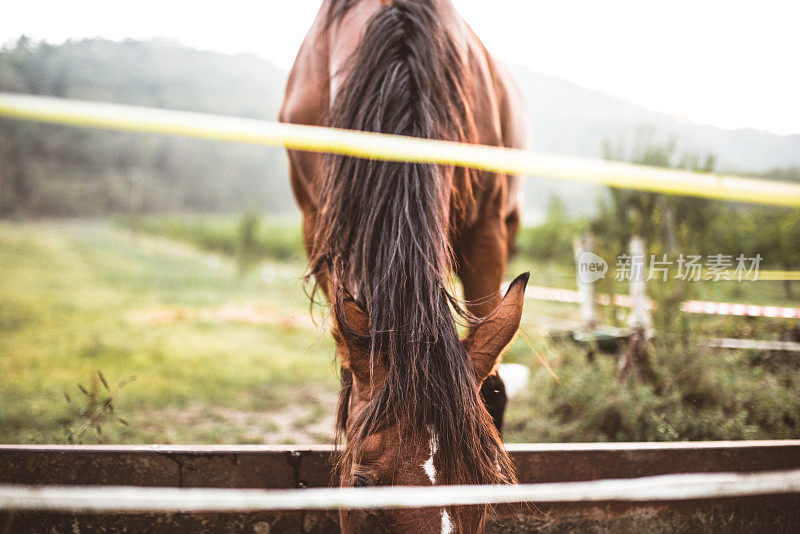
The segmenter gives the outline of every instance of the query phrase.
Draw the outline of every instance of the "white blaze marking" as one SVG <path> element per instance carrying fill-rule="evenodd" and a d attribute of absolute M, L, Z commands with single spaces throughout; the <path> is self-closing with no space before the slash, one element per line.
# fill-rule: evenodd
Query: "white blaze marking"
<path fill-rule="evenodd" d="M 453 530 L 453 526 L 448 512 L 444 508 L 442 511 L 441 530 L 441 534 L 451 534 Z"/>
<path fill-rule="evenodd" d="M 421 466 L 432 484 L 436 484 L 436 470 L 434 464 L 434 455 L 436 454 L 438 447 L 438 438 L 431 428 L 428 428 L 430 439 L 429 444 L 430 452 L 430 456 L 426 462 Z"/>
<path fill-rule="evenodd" d="M 436 484 L 436 472 L 435 468 L 433 464 L 433 456 L 431 456 L 422 466 L 425 472 L 432 484 Z"/>
<path fill-rule="evenodd" d="M 438 439 L 434 431 L 430 427 L 428 428 L 430 439 L 429 443 L 430 457 L 421 466 L 432 484 L 436 484 L 436 469 L 434 463 L 434 457 L 438 449 Z M 446 509 L 442 508 L 441 515 L 441 534 L 451 534 L 453 531 L 453 525 L 449 514 Z"/>

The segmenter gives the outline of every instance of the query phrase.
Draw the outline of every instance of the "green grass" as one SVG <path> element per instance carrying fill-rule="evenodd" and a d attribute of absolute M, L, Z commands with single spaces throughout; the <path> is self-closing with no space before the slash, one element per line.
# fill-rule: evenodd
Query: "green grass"
<path fill-rule="evenodd" d="M 109 424 L 103 435 L 88 438 L 115 442 L 212 441 L 243 441 L 248 430 L 231 424 L 219 435 L 208 435 L 206 428 L 195 429 L 182 411 L 223 407 L 229 410 L 279 412 L 308 387 L 326 396 L 335 394 L 336 378 L 332 347 L 327 335 L 307 322 L 308 306 L 301 280 L 302 264 L 265 264 L 269 277 L 262 281 L 260 271 L 238 280 L 231 262 L 161 238 L 139 237 L 104 224 L 74 223 L 17 225 L 0 224 L 0 371 L 3 383 L 0 389 L 0 440 L 7 442 L 54 442 L 64 438 L 64 429 L 80 425 L 81 415 L 67 403 L 62 392 L 68 392 L 75 403 L 82 400 L 77 383 L 87 386 L 98 369 L 112 382 L 136 375 L 136 381 L 126 386 L 115 403 L 116 409 L 131 425 Z M 228 306 L 250 306 L 256 304 L 275 310 L 277 315 L 296 318 L 296 325 L 278 321 L 273 324 L 245 324 L 212 318 L 168 321 L 165 325 L 137 318 L 149 310 L 167 308 L 185 313 Z M 168 437 L 160 433 L 167 425 L 174 429 Z"/>
<path fill-rule="evenodd" d="M 232 217 L 214 216 L 207 217 L 186 216 L 182 217 L 157 217 L 134 219 L 119 219 L 118 224 L 155 236 L 162 236 L 193 245 L 207 251 L 234 257 L 241 253 L 241 229 L 242 221 Z M 257 219 L 252 253 L 257 257 L 275 260 L 304 261 L 305 257 L 299 219 L 286 218 Z"/>
<path fill-rule="evenodd" d="M 127 226 L 102 222 L 0 223 L 0 443 L 62 443 L 98 417 L 103 434 L 90 427 L 78 437 L 85 443 L 280 443 L 325 442 L 331 438 L 337 384 L 337 368 L 329 335 L 311 321 L 302 278 L 305 267 L 299 246 L 299 226 L 296 222 L 262 221 L 257 233 L 262 263 L 242 276 L 234 260 L 237 222 L 221 218 L 209 222 L 186 218 L 142 224 L 143 232 L 133 233 Z M 510 402 L 505 436 L 508 441 L 571 441 L 800 438 L 800 364 L 795 355 L 770 355 L 703 349 L 689 339 L 665 336 L 652 347 L 656 384 L 615 383 L 617 364 L 613 356 L 599 356 L 589 363 L 582 348 L 552 341 L 538 327 L 547 322 L 576 319 L 575 305 L 527 301 L 523 332 L 507 351 L 506 361 L 527 364 L 533 371 L 528 391 Z M 783 323 L 764 319 L 749 320 L 691 316 L 692 333 L 774 337 Z M 508 274 L 531 270 L 533 284 L 572 288 L 575 273 L 566 268 L 516 259 Z M 741 301 L 781 303 L 780 288 L 761 283 L 733 290 L 722 287 L 709 290 L 709 299 L 725 300 L 726 291 L 741 291 Z M 111 386 L 132 375 L 137 379 L 121 388 L 113 402 L 114 415 L 125 419 L 127 426 L 103 413 L 77 388 L 79 383 L 101 402 L 108 394 L 97 376 L 100 370 Z M 209 245 L 197 236 L 216 234 L 224 245 Z M 241 318 L 249 309 L 258 311 L 258 322 Z"/>
<path fill-rule="evenodd" d="M 654 383 L 639 383 L 635 379 L 616 384 L 617 359 L 610 355 L 597 355 L 592 362 L 586 358 L 585 351 L 569 344 L 556 344 L 548 353 L 550 367 L 558 377 L 558 381 L 525 349 L 515 344 L 505 360 L 528 364 L 534 370 L 528 389 L 519 397 L 512 400 L 506 419 L 504 434 L 507 441 L 575 442 L 588 441 L 670 441 L 695 440 L 796 439 L 800 437 L 800 366 L 795 355 L 757 355 L 753 353 L 704 349 L 670 340 L 651 345 L 651 356 L 657 377 Z"/>

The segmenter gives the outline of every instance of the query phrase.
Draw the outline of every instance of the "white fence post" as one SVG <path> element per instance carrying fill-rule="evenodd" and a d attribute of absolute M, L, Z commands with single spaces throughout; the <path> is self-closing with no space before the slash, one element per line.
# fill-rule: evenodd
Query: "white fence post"
<path fill-rule="evenodd" d="M 593 248 L 593 240 L 591 234 L 586 234 L 575 238 L 573 242 L 575 259 L 577 267 L 576 274 L 577 272 L 576 280 L 581 300 L 580 305 L 580 314 L 582 326 L 590 330 L 595 329 L 597 324 L 596 313 L 595 295 L 593 283 L 581 275 L 582 262 L 581 257 L 586 252 L 591 253 Z"/>
<path fill-rule="evenodd" d="M 646 286 L 646 245 L 644 239 L 638 235 L 634 235 L 631 239 L 630 244 L 631 267 L 630 290 L 630 295 L 632 302 L 632 311 L 629 319 L 629 323 L 632 327 L 648 329 L 652 326 L 652 321 L 649 310 L 649 301 L 647 297 Z"/>

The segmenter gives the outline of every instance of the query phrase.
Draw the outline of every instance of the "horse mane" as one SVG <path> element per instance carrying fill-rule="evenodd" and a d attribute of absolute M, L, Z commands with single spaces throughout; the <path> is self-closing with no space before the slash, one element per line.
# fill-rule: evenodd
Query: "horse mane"
<path fill-rule="evenodd" d="M 512 463 L 483 404 L 471 364 L 459 338 L 454 313 L 467 324 L 473 319 L 447 285 L 453 265 L 450 224 L 456 189 L 466 190 L 471 177 L 466 171 L 429 164 L 377 161 L 331 154 L 327 161 L 311 269 L 317 280 L 328 275 L 333 312 L 340 328 L 355 336 L 343 316 L 344 301 L 351 298 L 369 316 L 369 332 L 363 343 L 373 365 L 381 361 L 388 371 L 384 385 L 359 417 L 341 458 L 346 460 L 366 436 L 399 421 L 413 433 L 434 432 L 438 440 L 437 470 L 442 483 L 463 484 L 507 483 L 514 480 Z M 379 10 L 368 23 L 360 43 L 350 60 L 348 76 L 332 103 L 328 126 L 435 139 L 475 141 L 475 128 L 468 106 L 467 71 L 433 1 L 397 0 Z M 337 428 L 344 431 L 351 378 L 346 372 L 339 401 Z M 328 25 L 345 14 L 359 0 L 332 0 L 328 7 Z"/>

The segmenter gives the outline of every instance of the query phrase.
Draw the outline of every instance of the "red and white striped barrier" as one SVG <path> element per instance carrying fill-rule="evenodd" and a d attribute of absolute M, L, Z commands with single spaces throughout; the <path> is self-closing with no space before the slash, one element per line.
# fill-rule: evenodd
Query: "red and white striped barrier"
<path fill-rule="evenodd" d="M 800 319 L 800 308 L 769 306 L 748 304 L 702 301 L 689 300 L 681 304 L 681 311 L 689 313 L 741 316 L 760 317 L 796 319 Z"/>
<path fill-rule="evenodd" d="M 581 303 L 582 299 L 580 293 L 574 290 L 560 289 L 529 285 L 526 287 L 525 296 L 532 299 L 539 300 L 574 303 Z"/>
<path fill-rule="evenodd" d="M 574 303 L 578 304 L 582 302 L 582 296 L 578 291 L 572 290 L 552 288 L 540 286 L 528 286 L 526 289 L 526 298 L 559 302 Z M 629 308 L 632 307 L 632 299 L 627 295 L 613 295 L 613 301 L 616 306 Z M 609 295 L 602 294 L 596 296 L 595 300 L 599 304 L 608 306 L 611 302 Z M 649 309 L 655 309 L 655 302 L 649 301 Z"/>
<path fill-rule="evenodd" d="M 800 308 L 748 304 L 690 300 L 682 303 L 680 310 L 687 313 L 722 315 L 796 319 L 800 319 Z M 538 286 L 528 286 L 526 290 L 526 297 L 531 299 L 579 304 L 582 300 L 579 291 Z M 613 301 L 616 306 L 631 308 L 632 303 L 631 298 L 626 295 L 614 295 Z M 597 303 L 603 305 L 609 305 L 611 301 L 609 295 L 599 295 L 595 298 Z M 655 309 L 655 303 L 650 300 L 649 309 Z"/>

